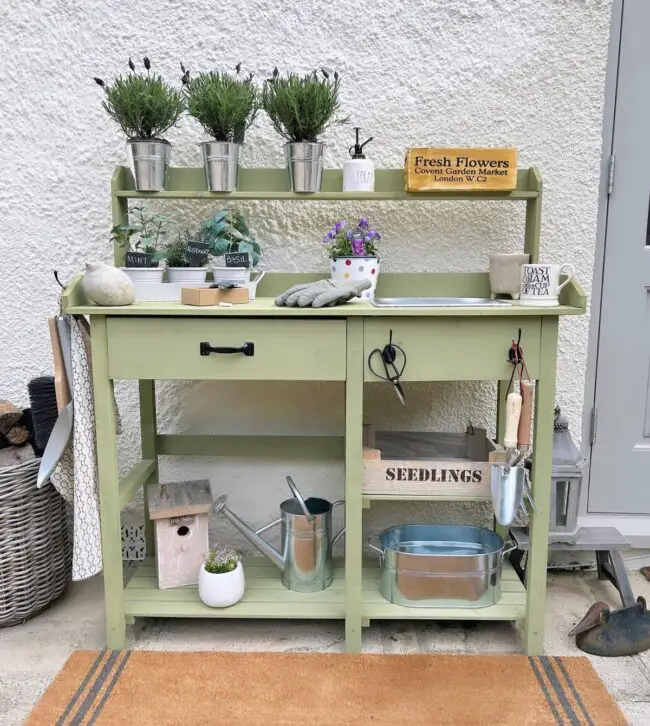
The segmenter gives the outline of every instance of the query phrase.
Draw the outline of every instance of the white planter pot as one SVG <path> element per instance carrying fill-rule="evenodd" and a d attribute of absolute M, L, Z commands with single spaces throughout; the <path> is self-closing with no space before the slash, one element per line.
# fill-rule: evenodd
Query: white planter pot
<path fill-rule="evenodd" d="M 167 267 L 168 281 L 171 283 L 184 283 L 193 284 L 205 282 L 207 271 L 207 267 Z"/>
<path fill-rule="evenodd" d="M 250 268 L 242 267 L 229 267 L 213 266 L 212 269 L 213 276 L 215 283 L 232 283 L 242 287 L 247 286 L 250 281 L 251 273 Z"/>
<path fill-rule="evenodd" d="M 162 282 L 164 270 L 164 267 L 153 267 L 149 268 L 143 267 L 132 268 L 124 267 L 119 268 L 124 271 L 134 282 L 145 282 L 149 283 Z"/>
<path fill-rule="evenodd" d="M 240 601 L 244 595 L 245 587 L 244 571 L 241 562 L 238 562 L 236 569 L 230 572 L 217 574 L 207 572 L 203 563 L 199 573 L 198 591 L 201 602 L 210 607 L 229 607 Z"/>
<path fill-rule="evenodd" d="M 380 263 L 379 258 L 373 257 L 340 257 L 330 260 L 331 268 L 331 277 L 334 282 L 341 283 L 359 282 L 368 279 L 371 283 L 371 287 L 363 292 L 360 297 L 364 299 L 373 299 L 377 283 Z"/>

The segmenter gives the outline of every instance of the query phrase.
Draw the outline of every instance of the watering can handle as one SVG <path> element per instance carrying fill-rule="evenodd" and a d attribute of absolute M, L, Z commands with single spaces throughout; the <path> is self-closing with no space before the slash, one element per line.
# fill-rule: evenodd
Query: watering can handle
<path fill-rule="evenodd" d="M 344 535 L 345 531 L 345 526 L 343 526 L 341 530 L 333 537 L 332 542 L 332 546 Z M 338 506 L 341 506 L 345 504 L 345 500 L 338 500 L 332 503 L 332 510 Z"/>
<path fill-rule="evenodd" d="M 373 542 L 373 540 L 379 539 L 375 536 L 372 536 L 368 538 L 367 543 L 369 547 L 379 553 L 379 554 L 382 558 L 384 555 L 384 550 L 380 547 L 376 546 Z"/>
<path fill-rule="evenodd" d="M 286 476 L 286 481 L 294 497 L 298 502 L 303 512 L 307 518 L 310 524 L 314 521 L 314 517 L 307 507 L 305 502 L 294 481 L 290 476 Z"/>

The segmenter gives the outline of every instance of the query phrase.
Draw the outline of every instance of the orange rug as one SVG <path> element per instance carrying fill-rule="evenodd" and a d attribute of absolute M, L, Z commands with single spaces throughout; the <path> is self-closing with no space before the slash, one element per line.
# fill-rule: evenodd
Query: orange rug
<path fill-rule="evenodd" d="M 74 653 L 25 722 L 30 726 L 86 726 L 91 724 L 190 725 L 261 726 L 275 725 L 442 724 L 446 726 L 497 725 L 502 726 L 625 726 L 625 719 L 586 658 L 500 656 L 404 655 L 198 652 L 103 651 Z"/>

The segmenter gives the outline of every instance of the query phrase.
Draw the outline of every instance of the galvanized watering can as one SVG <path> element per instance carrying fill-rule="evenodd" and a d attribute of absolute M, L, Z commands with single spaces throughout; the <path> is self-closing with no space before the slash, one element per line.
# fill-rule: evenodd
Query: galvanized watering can
<path fill-rule="evenodd" d="M 213 512 L 223 514 L 247 539 L 273 562 L 282 571 L 282 583 L 287 589 L 300 592 L 314 592 L 326 589 L 333 581 L 332 547 L 344 533 L 345 527 L 332 538 L 332 513 L 334 508 L 345 503 L 341 500 L 331 503 L 327 500 L 311 497 L 305 501 L 290 476 L 285 478 L 294 498 L 284 500 L 280 505 L 281 517 L 255 531 L 226 507 L 227 495 L 222 495 L 215 502 Z M 280 523 L 282 548 L 280 553 L 259 535 Z"/>

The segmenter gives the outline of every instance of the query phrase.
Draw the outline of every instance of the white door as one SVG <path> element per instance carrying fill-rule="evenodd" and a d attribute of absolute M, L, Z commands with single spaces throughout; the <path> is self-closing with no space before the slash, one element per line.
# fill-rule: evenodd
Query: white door
<path fill-rule="evenodd" d="M 649 220 L 650 186 L 650 0 L 626 0 L 623 5 L 623 14 L 613 134 L 614 182 L 610 196 L 607 217 L 595 402 L 597 417 L 596 435 L 592 450 L 588 505 L 588 513 L 650 514 L 650 237 Z"/>

